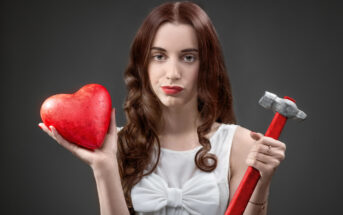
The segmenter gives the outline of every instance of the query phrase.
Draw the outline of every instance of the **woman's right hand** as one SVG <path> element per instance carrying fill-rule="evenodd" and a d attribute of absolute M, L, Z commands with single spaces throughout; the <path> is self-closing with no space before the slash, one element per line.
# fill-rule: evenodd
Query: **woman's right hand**
<path fill-rule="evenodd" d="M 57 131 L 53 126 L 50 126 L 51 131 L 44 123 L 39 123 L 39 127 L 50 136 L 54 139 L 61 145 L 68 150 L 77 157 L 89 165 L 92 169 L 97 168 L 102 166 L 108 162 L 116 162 L 117 144 L 117 130 L 115 118 L 115 108 L 112 109 L 110 126 L 108 132 L 105 137 L 101 148 L 95 149 L 91 151 L 85 148 L 79 146 L 64 139 Z"/>

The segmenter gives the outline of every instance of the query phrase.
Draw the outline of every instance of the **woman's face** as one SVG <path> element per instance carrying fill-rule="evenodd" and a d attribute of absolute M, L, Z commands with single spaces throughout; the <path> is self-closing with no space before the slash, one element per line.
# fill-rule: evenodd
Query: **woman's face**
<path fill-rule="evenodd" d="M 150 52 L 150 61 L 148 67 L 148 71 L 151 87 L 164 106 L 171 107 L 177 107 L 197 101 L 197 81 L 199 70 L 199 55 L 198 44 L 195 31 L 192 26 L 184 24 L 172 23 L 166 23 L 161 25 L 156 33 Z"/>

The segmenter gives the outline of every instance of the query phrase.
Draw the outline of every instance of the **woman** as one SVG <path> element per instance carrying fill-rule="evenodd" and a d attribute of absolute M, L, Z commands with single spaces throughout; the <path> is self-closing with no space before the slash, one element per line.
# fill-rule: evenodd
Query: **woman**
<path fill-rule="evenodd" d="M 125 73 L 125 77 L 128 93 L 124 107 L 127 118 L 127 123 L 118 134 L 115 119 L 115 112 L 113 108 L 111 124 L 102 148 L 91 151 L 79 147 L 64 140 L 53 127 L 49 130 L 44 124 L 40 124 L 43 130 L 71 152 L 91 166 L 96 180 L 100 204 L 101 214 L 127 214 L 131 213 L 144 214 L 224 214 L 228 204 L 248 166 L 252 166 L 260 171 L 261 177 L 245 211 L 244 214 L 266 214 L 269 189 L 273 173 L 285 156 L 285 144 L 281 142 L 250 131 L 235 124 L 230 86 L 219 42 L 214 28 L 207 14 L 196 4 L 188 2 L 164 3 L 153 10 L 146 18 L 136 34 L 131 48 L 129 65 Z"/>

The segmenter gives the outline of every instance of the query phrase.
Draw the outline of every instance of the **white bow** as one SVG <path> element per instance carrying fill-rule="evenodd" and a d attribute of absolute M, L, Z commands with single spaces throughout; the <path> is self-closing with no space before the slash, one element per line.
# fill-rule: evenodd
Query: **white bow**
<path fill-rule="evenodd" d="M 163 178 L 154 173 L 150 174 L 150 175 L 143 177 L 139 183 L 134 186 L 131 192 L 131 196 L 134 209 L 138 212 L 151 212 L 158 211 L 167 206 L 172 207 L 181 207 L 186 210 L 190 214 L 208 214 L 206 215 L 216 214 L 216 212 L 219 207 L 219 190 L 213 173 L 204 173 L 191 178 L 184 185 L 182 189 L 174 188 L 169 188 L 167 184 Z"/>

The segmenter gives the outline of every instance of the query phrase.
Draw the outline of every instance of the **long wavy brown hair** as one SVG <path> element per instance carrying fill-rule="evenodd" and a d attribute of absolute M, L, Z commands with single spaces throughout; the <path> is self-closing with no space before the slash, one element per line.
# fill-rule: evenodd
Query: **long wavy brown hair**
<path fill-rule="evenodd" d="M 159 27 L 166 22 L 187 24 L 192 26 L 196 33 L 198 42 L 200 63 L 198 79 L 198 109 L 202 124 L 197 129 L 199 142 L 203 147 L 196 153 L 195 160 L 196 166 L 203 171 L 210 172 L 216 168 L 217 164 L 217 159 L 214 154 L 208 153 L 211 148 L 209 139 L 204 136 L 209 133 L 214 122 L 225 123 L 235 123 L 235 118 L 233 110 L 231 87 L 226 70 L 223 56 L 217 34 L 211 21 L 206 13 L 196 4 L 189 2 L 174 2 L 172 3 L 165 3 L 153 9 L 140 26 L 131 46 L 129 64 L 124 75 L 128 93 L 124 105 L 127 123 L 118 134 L 118 160 L 123 189 L 128 206 L 132 212 L 132 207 L 130 193 L 133 186 L 140 181 L 143 176 L 150 174 L 154 171 L 159 161 L 160 153 L 160 142 L 158 137 L 162 114 L 162 104 L 154 93 L 150 84 L 147 70 L 149 62 L 149 56 L 154 37 Z M 157 159 L 153 159 L 153 152 L 157 152 Z M 149 165 L 153 167 L 148 169 Z"/>

